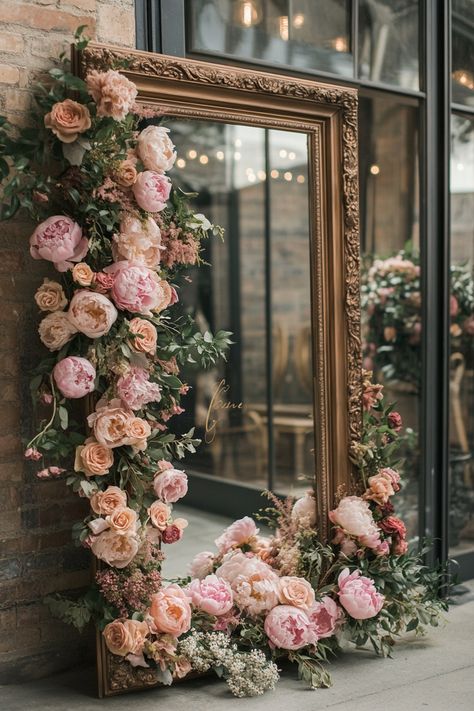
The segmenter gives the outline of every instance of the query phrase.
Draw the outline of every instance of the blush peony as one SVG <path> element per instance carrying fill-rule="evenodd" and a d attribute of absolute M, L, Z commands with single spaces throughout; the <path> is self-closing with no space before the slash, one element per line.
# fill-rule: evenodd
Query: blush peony
<path fill-rule="evenodd" d="M 232 590 L 228 582 L 214 575 L 208 575 L 203 580 L 195 579 L 188 585 L 187 590 L 192 602 L 193 606 L 202 611 L 215 616 L 220 616 L 229 612 L 233 605 L 233 597 Z"/>
<path fill-rule="evenodd" d="M 120 233 L 113 236 L 112 253 L 115 262 L 125 260 L 145 265 L 150 268 L 154 268 L 159 264 L 161 257 L 161 232 L 155 221 L 150 216 L 143 221 L 132 215 L 127 213 L 122 219 L 120 223 Z"/>
<path fill-rule="evenodd" d="M 293 506 L 291 517 L 293 521 L 295 521 L 300 528 L 309 528 L 314 527 L 316 520 L 316 502 L 312 491 L 308 493 L 296 500 Z"/>
<path fill-rule="evenodd" d="M 337 508 L 329 512 L 329 517 L 332 523 L 343 529 L 343 531 L 359 540 L 361 544 L 370 548 L 377 548 L 380 543 L 380 534 L 372 515 L 369 504 L 361 498 L 356 496 L 348 496 L 341 499 Z"/>
<path fill-rule="evenodd" d="M 247 516 L 234 522 L 215 540 L 215 544 L 221 554 L 225 553 L 231 549 L 248 543 L 257 536 L 259 532 L 253 519 Z"/>
<path fill-rule="evenodd" d="M 163 290 L 160 286 L 158 277 L 156 273 L 142 264 L 125 260 L 106 268 L 106 272 L 114 275 L 114 280 L 111 292 L 113 300 L 119 309 L 151 316 L 153 311 L 159 306 L 163 299 Z"/>
<path fill-rule="evenodd" d="M 307 614 L 318 639 L 331 637 L 335 633 L 338 623 L 344 615 L 342 610 L 332 598 L 328 596 L 324 596 L 320 601 L 315 602 L 313 606 L 309 609 Z"/>
<path fill-rule="evenodd" d="M 66 271 L 73 266 L 72 262 L 78 262 L 84 257 L 88 249 L 88 239 L 83 237 L 81 227 L 70 218 L 62 215 L 56 215 L 49 218 L 37 226 L 30 239 L 30 254 L 35 259 L 43 259 L 53 262 L 57 270 L 62 272 Z"/>
<path fill-rule="evenodd" d="M 171 191 L 171 183 L 168 177 L 156 172 L 147 170 L 138 174 L 137 179 L 133 187 L 133 192 L 138 205 L 145 211 L 154 213 L 162 211 L 165 207 Z"/>
<path fill-rule="evenodd" d="M 95 387 L 94 383 L 96 376 L 96 371 L 93 365 L 87 359 L 75 356 L 68 356 L 57 363 L 53 370 L 53 377 L 58 388 L 65 397 L 73 399 L 83 397 L 89 393 L 93 392 Z"/>
<path fill-rule="evenodd" d="M 256 556 L 248 556 L 239 549 L 227 553 L 224 557 L 222 565 L 216 571 L 216 575 L 230 583 L 236 604 L 251 616 L 255 616 L 268 611 L 278 604 L 278 592 L 279 578 L 272 568 Z"/>
<path fill-rule="evenodd" d="M 279 649 L 292 650 L 297 650 L 309 645 L 317 643 L 317 638 L 307 615 L 304 611 L 289 605 L 280 605 L 275 607 L 270 611 L 265 620 L 264 627 L 265 632 L 272 644 Z"/>
<path fill-rule="evenodd" d="M 94 100 L 97 106 L 97 115 L 101 117 L 109 116 L 118 121 L 123 120 L 130 111 L 137 95 L 137 89 L 135 85 L 124 76 L 117 71 L 113 70 L 109 70 L 106 72 L 100 72 L 93 70 L 86 77 L 87 90 Z"/>
<path fill-rule="evenodd" d="M 49 314 L 43 318 L 39 325 L 38 330 L 41 341 L 50 351 L 55 351 L 59 350 L 67 343 L 71 340 L 78 330 L 71 322 L 67 314 L 61 311 L 56 311 Z"/>
<path fill-rule="evenodd" d="M 76 292 L 71 301 L 68 312 L 68 316 L 71 323 L 82 333 L 90 338 L 98 338 L 108 333 L 114 322 L 116 321 L 118 314 L 116 309 L 112 303 L 105 295 L 84 289 Z"/>
<path fill-rule="evenodd" d="M 117 380 L 117 392 L 124 404 L 133 410 L 140 410 L 148 403 L 153 402 L 158 403 L 161 399 L 161 389 L 159 385 L 150 381 L 148 377 L 148 372 L 142 368 L 133 366 Z"/>
<path fill-rule="evenodd" d="M 169 129 L 164 127 L 152 126 L 148 126 L 138 135 L 137 152 L 139 157 L 147 169 L 159 173 L 163 173 L 171 169 L 176 159 L 176 153 L 173 145 L 168 135 Z"/>
<path fill-rule="evenodd" d="M 175 468 L 168 468 L 159 472 L 154 476 L 153 486 L 155 493 L 158 498 L 166 503 L 174 503 L 186 495 L 188 488 L 188 481 L 187 476 L 184 471 L 173 469 Z"/>
<path fill-rule="evenodd" d="M 302 578 L 293 576 L 284 576 L 279 579 L 278 594 L 279 602 L 283 605 L 291 605 L 304 610 L 311 608 L 315 601 L 315 594 L 313 589 L 309 582 Z"/>
<path fill-rule="evenodd" d="M 88 476 L 102 476 L 108 473 L 114 462 L 113 452 L 107 447 L 99 443 L 93 438 L 88 438 L 84 443 L 76 448 L 74 467 L 74 471 L 82 471 Z"/>
<path fill-rule="evenodd" d="M 356 570 L 351 574 L 347 567 L 340 574 L 338 578 L 338 583 L 339 589 L 338 593 L 340 603 L 351 617 L 355 619 L 366 619 L 371 618 L 378 614 L 382 608 L 385 599 L 383 595 L 377 592 L 372 579 L 361 575 L 360 571 Z"/>
<path fill-rule="evenodd" d="M 151 603 L 149 612 L 155 624 L 156 628 L 159 632 L 172 635 L 178 637 L 189 630 L 191 625 L 191 607 L 186 592 L 177 585 L 173 584 L 163 588 L 157 593 L 151 596 Z"/>
<path fill-rule="evenodd" d="M 191 578 L 196 578 L 201 580 L 212 573 L 214 561 L 214 554 L 208 551 L 204 551 L 197 554 L 192 561 L 189 567 L 189 571 Z"/>

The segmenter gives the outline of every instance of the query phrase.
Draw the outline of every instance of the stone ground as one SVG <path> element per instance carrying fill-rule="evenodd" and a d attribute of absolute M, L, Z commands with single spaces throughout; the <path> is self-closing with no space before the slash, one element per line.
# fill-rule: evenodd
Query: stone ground
<path fill-rule="evenodd" d="M 262 709 L 276 711 L 316 711 L 323 708 L 338 711 L 371 711 L 376 708 L 385 711 L 421 711 L 426 708 L 435 711 L 472 711 L 474 707 L 474 580 L 447 614 L 447 620 L 440 628 L 431 630 L 425 639 L 408 638 L 397 645 L 392 659 L 379 659 L 368 651 L 348 651 L 330 665 L 334 686 L 330 689 L 309 691 L 300 683 L 291 667 L 285 669 L 275 691 L 255 699 L 234 699 L 227 690 L 225 684 L 214 678 L 206 678 L 177 685 L 104 700 L 95 699 L 95 670 L 90 666 L 19 686 L 0 687 L 0 711 L 126 711 L 155 711 L 158 707 L 170 711 L 183 711 L 191 707 L 193 711 L 242 711 Z M 173 548 L 173 559 L 166 570 L 169 577 L 184 573 L 188 562 L 195 553 L 206 548 L 228 522 L 225 518 L 179 507 L 179 514 L 189 518 L 191 534 Z"/>

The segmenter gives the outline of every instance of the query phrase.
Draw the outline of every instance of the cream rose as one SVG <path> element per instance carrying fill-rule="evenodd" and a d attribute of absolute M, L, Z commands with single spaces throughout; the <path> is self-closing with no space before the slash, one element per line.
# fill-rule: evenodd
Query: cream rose
<path fill-rule="evenodd" d="M 110 515 L 118 508 L 124 508 L 127 504 L 127 497 L 126 492 L 116 486 L 110 486 L 103 491 L 99 491 L 92 495 L 90 499 L 90 505 L 95 514 L 106 516 Z"/>
<path fill-rule="evenodd" d="M 137 515 L 135 511 L 128 507 L 117 507 L 111 514 L 106 517 L 106 521 L 111 529 L 121 535 L 129 535 L 135 532 L 137 527 Z"/>
<path fill-rule="evenodd" d="M 120 656 L 126 656 L 129 654 L 141 654 L 146 636 L 149 631 L 147 623 L 136 620 L 126 620 L 124 621 L 116 620 L 111 623 L 107 624 L 103 631 L 105 642 L 107 647 L 111 653 Z"/>
<path fill-rule="evenodd" d="M 114 459 L 112 451 L 104 445 L 99 443 L 93 438 L 88 438 L 83 445 L 76 447 L 74 470 L 83 472 L 88 476 L 102 476 L 108 473 L 111 466 L 113 465 Z"/>
<path fill-rule="evenodd" d="M 38 288 L 34 297 L 37 305 L 41 311 L 46 311 L 53 312 L 63 310 L 67 304 L 67 300 L 62 287 L 59 283 L 46 278 L 45 278 L 42 285 Z"/>
<path fill-rule="evenodd" d="M 115 321 L 118 314 L 116 308 L 108 298 L 102 294 L 86 290 L 79 290 L 75 294 L 71 301 L 68 313 L 69 319 L 76 329 L 91 338 L 97 338 L 107 334 Z"/>
<path fill-rule="evenodd" d="M 133 161 L 128 159 L 121 162 L 115 171 L 113 176 L 115 180 L 120 186 L 125 187 L 130 187 L 136 182 L 137 178 L 137 171 L 135 165 Z"/>
<path fill-rule="evenodd" d="M 42 343 L 51 351 L 55 351 L 59 350 L 67 343 L 71 340 L 78 330 L 70 320 L 65 312 L 61 311 L 56 311 L 43 318 L 39 325 L 38 331 Z"/>
<path fill-rule="evenodd" d="M 90 286 L 94 278 L 94 273 L 90 267 L 85 262 L 80 262 L 73 267 L 72 272 L 73 280 L 77 283 L 82 286 Z"/>
<path fill-rule="evenodd" d="M 156 352 L 157 338 L 157 332 L 155 326 L 150 322 L 145 319 L 137 317 L 131 320 L 129 324 L 130 332 L 135 336 L 131 341 L 131 346 L 135 351 L 153 354 Z"/>
<path fill-rule="evenodd" d="M 315 593 L 309 582 L 302 578 L 290 576 L 284 576 L 279 579 L 279 585 L 278 594 L 279 602 L 284 605 L 291 605 L 307 611 L 315 602 Z"/>
<path fill-rule="evenodd" d="M 171 516 L 171 509 L 168 505 L 161 501 L 154 501 L 148 509 L 147 511 L 153 526 L 161 531 L 163 531 L 167 526 Z"/>
<path fill-rule="evenodd" d="M 91 549 L 95 556 L 109 565 L 120 569 L 125 567 L 131 562 L 138 552 L 139 544 L 137 539 L 132 536 L 123 535 L 113 530 L 109 529 L 94 538 L 91 545 Z"/>

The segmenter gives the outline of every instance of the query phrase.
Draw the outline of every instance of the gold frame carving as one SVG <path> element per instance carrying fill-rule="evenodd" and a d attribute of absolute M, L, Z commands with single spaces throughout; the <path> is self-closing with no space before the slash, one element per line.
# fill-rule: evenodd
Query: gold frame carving
<path fill-rule="evenodd" d="M 91 43 L 83 52 L 73 51 L 73 68 L 82 78 L 93 69 L 102 71 L 127 62 L 127 68 L 122 70 L 138 87 L 138 102 L 162 109 L 167 115 L 253 125 L 290 131 L 306 132 L 309 137 L 309 169 L 312 284 L 313 377 L 315 437 L 315 485 L 317 505 L 318 529 L 323 540 L 327 540 L 329 532 L 328 512 L 333 506 L 338 488 L 350 489 L 353 482 L 349 452 L 361 434 L 361 362 L 359 264 L 359 210 L 357 120 L 358 98 L 356 89 L 230 66 L 167 56 Z M 108 653 L 100 638 L 98 644 L 99 682 L 101 696 L 154 685 L 152 670 L 122 669 L 123 663 Z"/>

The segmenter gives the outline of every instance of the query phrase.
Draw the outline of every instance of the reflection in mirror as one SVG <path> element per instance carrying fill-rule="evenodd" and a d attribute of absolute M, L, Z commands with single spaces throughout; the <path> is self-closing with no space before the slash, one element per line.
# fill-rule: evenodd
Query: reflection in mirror
<path fill-rule="evenodd" d="M 190 388 L 183 402 L 185 413 L 169 423 L 171 428 L 186 431 L 193 427 L 202 442 L 197 454 L 184 463 L 189 475 L 202 474 L 258 490 L 271 488 L 281 493 L 300 494 L 309 487 L 314 477 L 310 275 L 309 242 L 308 155 L 306 134 L 245 126 L 167 118 L 166 123 L 179 150 L 173 180 L 186 192 L 200 192 L 195 204 L 196 213 L 205 213 L 209 219 L 225 228 L 224 241 L 210 240 L 201 256 L 204 264 L 191 270 L 179 285 L 179 309 L 196 315 L 202 332 L 228 330 L 234 334 L 227 362 L 210 371 L 200 372 L 190 366 L 183 375 Z M 173 249 L 168 241 L 162 260 L 172 259 Z M 206 481 L 193 481 L 192 486 L 206 486 Z M 249 503 L 248 515 L 255 512 Z"/>

